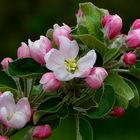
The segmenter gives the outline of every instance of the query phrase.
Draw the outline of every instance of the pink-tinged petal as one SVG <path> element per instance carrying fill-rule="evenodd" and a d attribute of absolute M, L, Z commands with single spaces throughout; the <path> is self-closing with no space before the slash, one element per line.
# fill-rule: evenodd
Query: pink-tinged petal
<path fill-rule="evenodd" d="M 0 120 L 2 123 L 3 124 L 7 126 L 8 124 L 7 115 L 8 117 L 8 111 L 5 107 L 1 107 L 3 108 L 0 108 Z"/>
<path fill-rule="evenodd" d="M 32 113 L 30 104 L 29 103 L 28 99 L 24 97 L 25 98 L 21 98 L 18 102 L 16 108 L 17 111 L 25 113 L 26 117 L 27 117 L 27 121 L 30 121 Z"/>
<path fill-rule="evenodd" d="M 64 36 L 60 36 L 59 39 L 60 45 L 60 49 L 61 53 L 65 56 L 66 59 L 73 59 L 77 56 L 79 51 L 79 47 L 76 41 L 74 40 L 72 41 L 68 39 L 68 38 Z"/>
<path fill-rule="evenodd" d="M 96 51 L 92 50 L 88 52 L 85 56 L 81 57 L 77 63 L 79 71 L 84 71 L 88 69 L 92 68 L 96 61 L 96 57 L 97 57 L 95 52 Z"/>
<path fill-rule="evenodd" d="M 15 113 L 9 122 L 8 126 L 16 129 L 19 129 L 25 126 L 28 121 L 25 113 L 23 112 L 15 112 Z"/>
<path fill-rule="evenodd" d="M 65 66 L 60 66 L 62 67 L 57 68 L 54 72 L 55 75 L 58 80 L 63 81 L 68 81 L 74 78 L 74 75 L 70 73 L 66 70 Z"/>
<path fill-rule="evenodd" d="M 46 67 L 51 70 L 53 71 L 59 67 L 63 65 L 64 65 L 64 59 L 63 54 L 59 51 L 55 49 L 51 49 L 45 56 L 45 58 L 44 58 L 46 62 Z"/>
<path fill-rule="evenodd" d="M 0 108 L 5 107 L 8 111 L 9 112 L 13 112 L 15 109 L 15 102 L 13 96 L 13 94 L 11 92 L 7 91 L 8 92 L 4 92 L 0 97 Z"/>
<path fill-rule="evenodd" d="M 83 78 L 88 76 L 90 72 L 91 68 L 87 69 L 86 69 L 78 71 L 74 74 L 75 76 L 73 77 L 76 77 Z"/>

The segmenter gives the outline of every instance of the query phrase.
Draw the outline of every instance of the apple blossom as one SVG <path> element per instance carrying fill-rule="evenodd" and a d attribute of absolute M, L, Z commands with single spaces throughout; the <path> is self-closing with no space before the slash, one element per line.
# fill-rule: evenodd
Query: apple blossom
<path fill-rule="evenodd" d="M 123 116 L 125 112 L 123 108 L 121 107 L 114 107 L 114 108 L 110 113 L 111 116 L 116 117 L 122 117 Z"/>
<path fill-rule="evenodd" d="M 61 86 L 61 82 L 58 80 L 56 78 L 53 72 L 49 72 L 45 74 L 44 74 L 41 79 L 40 82 L 41 85 L 42 83 L 44 91 L 49 92 L 59 89 Z"/>
<path fill-rule="evenodd" d="M 127 52 L 129 53 L 125 53 L 123 57 L 123 62 L 126 64 L 130 65 L 134 65 L 135 64 L 137 59 L 136 54 L 132 52 Z"/>
<path fill-rule="evenodd" d="M 14 59 L 7 57 L 5 58 L 1 61 L 1 64 L 4 71 L 7 71 L 8 69 L 9 63 L 14 61 L 12 60 Z"/>
<path fill-rule="evenodd" d="M 27 98 L 24 98 L 26 97 L 20 99 L 16 105 L 13 97 L 13 94 L 9 91 L 6 92 L 4 92 L 0 97 L 0 117 L 1 115 L 0 119 L 3 124 L 7 126 L 12 128 L 19 129 L 25 126 L 28 121 L 29 123 L 32 114 L 31 113 L 31 108 Z"/>
<path fill-rule="evenodd" d="M 8 140 L 8 138 L 3 136 L 0 136 L 0 140 Z"/>
<path fill-rule="evenodd" d="M 71 29 L 69 26 L 63 23 L 63 26 L 60 27 L 58 24 L 55 24 L 54 27 L 53 37 L 56 44 L 58 47 L 60 45 L 59 38 L 59 36 L 65 36 L 71 40 L 72 40 L 72 36 L 70 35 Z"/>
<path fill-rule="evenodd" d="M 131 30 L 138 29 L 140 28 L 140 19 L 136 19 L 133 23 L 131 27 Z"/>
<path fill-rule="evenodd" d="M 106 15 L 102 20 L 102 24 L 104 28 L 104 31 L 106 35 L 109 39 L 113 39 L 118 35 L 119 35 L 120 32 L 122 27 L 122 19 L 117 15 Z"/>
<path fill-rule="evenodd" d="M 137 29 L 129 31 L 128 35 L 126 39 L 126 44 L 127 44 L 129 48 L 135 48 L 140 47 L 140 29 Z"/>
<path fill-rule="evenodd" d="M 34 60 L 41 64 L 45 64 L 45 62 L 44 58 L 45 54 L 51 50 L 52 46 L 52 45 L 50 41 L 47 37 L 43 36 L 40 36 L 40 39 L 34 42 L 32 42 L 29 38 L 29 42 L 28 40 L 30 50 L 31 56 Z"/>
<path fill-rule="evenodd" d="M 26 43 L 22 42 L 20 47 L 18 49 L 17 54 L 18 58 L 27 58 L 31 57 L 30 52 L 30 50 Z"/>
<path fill-rule="evenodd" d="M 104 80 L 108 75 L 107 71 L 103 68 L 101 67 L 94 67 L 96 68 L 92 68 L 90 73 L 86 78 L 85 80 L 88 86 L 93 89 L 97 89 L 101 87 L 103 83 Z"/>
<path fill-rule="evenodd" d="M 90 72 L 90 70 L 93 66 L 95 64 L 96 58 L 96 54 L 94 50 L 89 51 L 86 55 L 82 57 L 79 60 L 75 57 L 77 57 L 79 51 L 79 47 L 76 41 L 74 40 L 72 41 L 67 38 L 64 36 L 60 36 L 59 39 L 60 43 L 60 47 L 59 50 L 55 49 L 51 49 L 45 56 L 46 66 L 47 68 L 53 71 L 57 79 L 61 81 L 68 81 L 74 78 L 74 77 L 78 77 L 83 78 L 87 76 Z"/>
<path fill-rule="evenodd" d="M 50 135 L 51 137 L 52 131 L 52 130 L 50 126 L 51 125 L 41 125 L 34 127 L 32 136 L 34 137 L 32 138 L 39 138 L 37 139 L 48 138 Z"/>

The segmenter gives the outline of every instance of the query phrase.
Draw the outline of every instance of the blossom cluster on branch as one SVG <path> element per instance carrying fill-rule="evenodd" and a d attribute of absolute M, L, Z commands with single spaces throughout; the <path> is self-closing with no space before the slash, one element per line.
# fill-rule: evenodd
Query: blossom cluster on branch
<path fill-rule="evenodd" d="M 46 36 L 41 35 L 39 39 L 33 42 L 29 39 L 27 44 L 23 42 L 21 44 L 17 51 L 17 60 L 7 57 L 1 61 L 2 69 L 15 83 L 17 89 L 4 85 L 0 85 L 0 111 L 1 133 L 0 140 L 4 140 L 14 138 L 19 134 L 19 130 L 25 129 L 27 133 L 22 134 L 21 140 L 28 139 L 41 139 L 50 137 L 54 130 L 58 127 L 60 122 L 67 117 L 72 116 L 76 121 L 76 140 L 93 140 L 93 136 L 92 127 L 88 119 L 94 119 L 117 117 L 122 117 L 129 104 L 135 107 L 139 107 L 139 92 L 138 83 L 140 80 L 140 28 L 140 19 L 135 20 L 131 27 L 127 35 L 121 33 L 123 22 L 120 16 L 116 15 L 111 15 L 107 10 L 98 8 L 91 3 L 81 3 L 77 15 L 76 13 L 77 25 L 73 28 L 63 23 L 62 27 L 57 24 L 47 31 Z"/>

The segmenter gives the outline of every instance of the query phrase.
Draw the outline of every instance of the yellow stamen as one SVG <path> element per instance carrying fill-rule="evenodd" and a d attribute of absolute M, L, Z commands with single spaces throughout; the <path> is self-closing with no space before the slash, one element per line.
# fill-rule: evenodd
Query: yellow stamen
<path fill-rule="evenodd" d="M 77 64 L 75 59 L 69 59 L 65 60 L 65 65 L 66 67 L 69 72 L 74 73 L 75 72 L 77 68 Z"/>

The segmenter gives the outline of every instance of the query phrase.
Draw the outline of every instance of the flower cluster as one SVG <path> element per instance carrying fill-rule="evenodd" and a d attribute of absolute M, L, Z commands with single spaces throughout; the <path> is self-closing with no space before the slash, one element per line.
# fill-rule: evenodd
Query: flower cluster
<path fill-rule="evenodd" d="M 56 24 L 48 31 L 46 36 L 40 36 L 40 39 L 33 42 L 29 39 L 27 44 L 23 42 L 21 44 L 17 51 L 17 60 L 7 57 L 0 61 L 4 72 L 13 79 L 17 86 L 17 89 L 10 88 L 6 86 L 0 86 L 1 93 L 0 94 L 0 120 L 2 124 L 2 130 L 7 137 L 4 135 L 0 137 L 0 139 L 6 139 L 14 134 L 17 129 L 21 129 L 25 127 L 33 129 L 28 133 L 31 138 L 36 138 L 38 139 L 47 138 L 52 134 L 52 130 L 54 127 L 52 121 L 59 120 L 69 116 L 69 115 L 76 116 L 76 123 L 79 124 L 79 121 L 83 121 L 80 116 L 87 118 L 88 117 L 93 119 L 106 117 L 120 117 L 124 115 L 124 111 L 127 107 L 129 102 L 136 107 L 139 105 L 139 101 L 137 85 L 136 85 L 129 79 L 129 75 L 139 78 L 140 74 L 138 62 L 138 56 L 140 44 L 140 19 L 135 20 L 131 27 L 127 35 L 121 34 L 122 24 L 123 26 L 122 19 L 117 15 L 110 15 L 107 10 L 97 8 L 92 3 L 82 3 L 76 15 L 77 19 L 77 24 L 74 29 L 63 23 L 62 27 Z M 12 128 L 14 132 L 8 133 L 9 128 Z M 87 15 L 87 8 L 92 9 Z M 93 15 L 92 11 L 93 11 L 97 14 Z M 121 102 L 125 100 L 125 104 Z M 95 16 L 99 14 L 101 16 Z"/>

